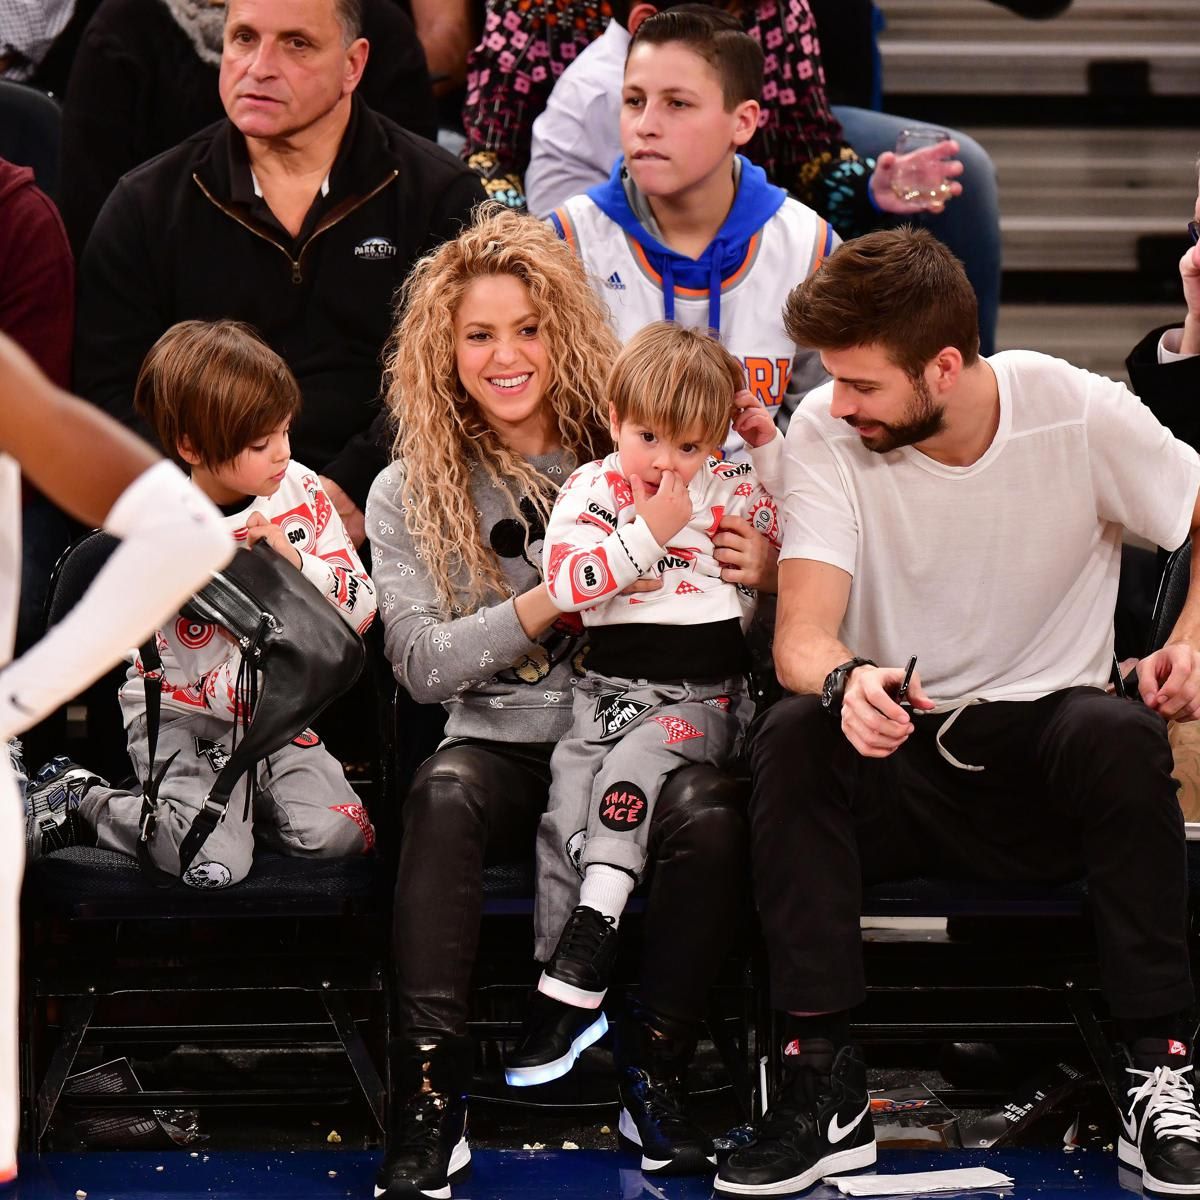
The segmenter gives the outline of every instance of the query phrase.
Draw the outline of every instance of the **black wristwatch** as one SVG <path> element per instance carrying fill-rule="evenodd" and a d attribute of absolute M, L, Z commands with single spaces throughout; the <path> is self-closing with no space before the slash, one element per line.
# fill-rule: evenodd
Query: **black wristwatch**
<path fill-rule="evenodd" d="M 854 669 L 863 666 L 876 666 L 875 661 L 864 658 L 856 657 L 833 668 L 825 678 L 820 695 L 820 701 L 823 709 L 831 716 L 840 720 L 842 706 L 847 680 Z"/>

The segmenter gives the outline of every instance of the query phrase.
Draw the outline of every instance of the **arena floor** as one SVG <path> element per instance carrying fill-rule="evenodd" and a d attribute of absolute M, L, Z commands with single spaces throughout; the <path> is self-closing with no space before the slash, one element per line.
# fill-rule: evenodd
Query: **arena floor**
<path fill-rule="evenodd" d="M 256 1200 L 276 1196 L 308 1200 L 371 1196 L 378 1153 L 359 1151 L 274 1153 L 202 1152 L 57 1154 L 23 1161 L 21 1179 L 13 1195 L 23 1200 L 197 1200 Z M 634 1155 L 610 1151 L 517 1151 L 483 1150 L 475 1153 L 471 1172 L 453 1185 L 453 1200 L 708 1200 L 712 1193 L 710 1180 L 649 1180 L 639 1171 Z M 1118 1169 L 1114 1154 L 1083 1149 L 1070 1153 L 1053 1149 L 1016 1149 L 990 1152 L 947 1151 L 943 1152 L 888 1151 L 882 1154 L 878 1174 L 983 1165 L 1011 1176 L 1012 1188 L 939 1195 L 994 1196 L 1023 1200 L 1061 1196 L 1111 1200 L 1142 1193 L 1137 1175 Z M 832 1200 L 840 1193 L 824 1184 L 806 1194 L 814 1200 Z"/>

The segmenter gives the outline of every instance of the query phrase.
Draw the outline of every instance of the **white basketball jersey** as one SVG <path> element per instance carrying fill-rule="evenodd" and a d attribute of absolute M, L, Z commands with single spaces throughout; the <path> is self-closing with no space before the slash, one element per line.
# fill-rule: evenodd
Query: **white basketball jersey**
<path fill-rule="evenodd" d="M 775 414 L 788 386 L 797 349 L 783 328 L 782 310 L 789 291 L 815 269 L 838 240 L 826 220 L 790 197 L 751 239 L 741 265 L 721 283 L 719 340 L 744 365 L 749 389 Z M 607 304 L 617 334 L 624 343 L 647 324 L 664 319 L 662 276 L 653 268 L 642 247 L 586 195 L 578 195 L 554 212 L 555 224 L 582 259 L 600 298 Z M 709 328 L 709 290 L 676 286 L 674 319 L 686 327 Z M 727 456 L 741 450 L 741 439 L 732 433 L 725 447 Z"/>

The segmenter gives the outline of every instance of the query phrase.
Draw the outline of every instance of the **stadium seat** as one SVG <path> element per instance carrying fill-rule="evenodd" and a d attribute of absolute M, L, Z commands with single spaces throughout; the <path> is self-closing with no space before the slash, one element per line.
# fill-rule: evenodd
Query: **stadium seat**
<path fill-rule="evenodd" d="M 19 165 L 33 168 L 37 185 L 57 203 L 59 193 L 60 163 L 61 114 L 58 104 L 51 97 L 35 88 L 22 84 L 0 79 L 0 157 Z"/>
<path fill-rule="evenodd" d="M 38 1151 L 88 1033 L 107 1046 L 192 1041 L 341 1047 L 380 1132 L 384 1127 L 386 1087 L 358 1023 L 369 1012 L 379 1047 L 387 1045 L 389 1011 L 386 961 L 390 891 L 385 854 L 332 860 L 306 860 L 259 852 L 249 876 L 238 886 L 209 892 L 150 884 L 132 857 L 93 847 L 73 847 L 36 859 L 28 868 L 23 892 L 22 1037 L 23 1145 Z M 51 626 L 74 605 L 116 544 L 107 534 L 88 533 L 65 552 L 51 581 L 46 623 Z M 329 1098 L 326 1088 L 255 1089 L 252 1097 L 174 1088 L 167 1094 L 143 1093 L 138 1106 L 203 1107 L 206 1103 L 271 1105 Z M 91 701 L 117 709 L 117 689 L 125 671 L 119 666 L 90 691 Z M 149 1026 L 121 1020 L 119 997 L 148 999 L 154 1020 Z M 127 776 L 130 768 L 118 719 L 119 753 Z M 171 1021 L 182 1005 L 191 1020 Z M 236 1020 L 221 1016 L 233 1008 Z"/>

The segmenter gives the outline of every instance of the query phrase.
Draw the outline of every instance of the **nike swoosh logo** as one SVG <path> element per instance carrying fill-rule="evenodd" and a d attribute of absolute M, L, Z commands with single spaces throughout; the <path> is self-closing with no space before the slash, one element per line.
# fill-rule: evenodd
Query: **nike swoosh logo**
<path fill-rule="evenodd" d="M 1129 1141 L 1135 1145 L 1138 1143 L 1138 1123 L 1134 1117 L 1126 1118 L 1124 1113 L 1118 1110 L 1118 1115 L 1124 1130 Z"/>
<path fill-rule="evenodd" d="M 836 1144 L 842 1140 L 855 1129 L 869 1112 L 870 1104 L 869 1100 L 855 1118 L 844 1127 L 840 1125 L 836 1112 L 828 1127 L 827 1138 L 831 1144 Z"/>

